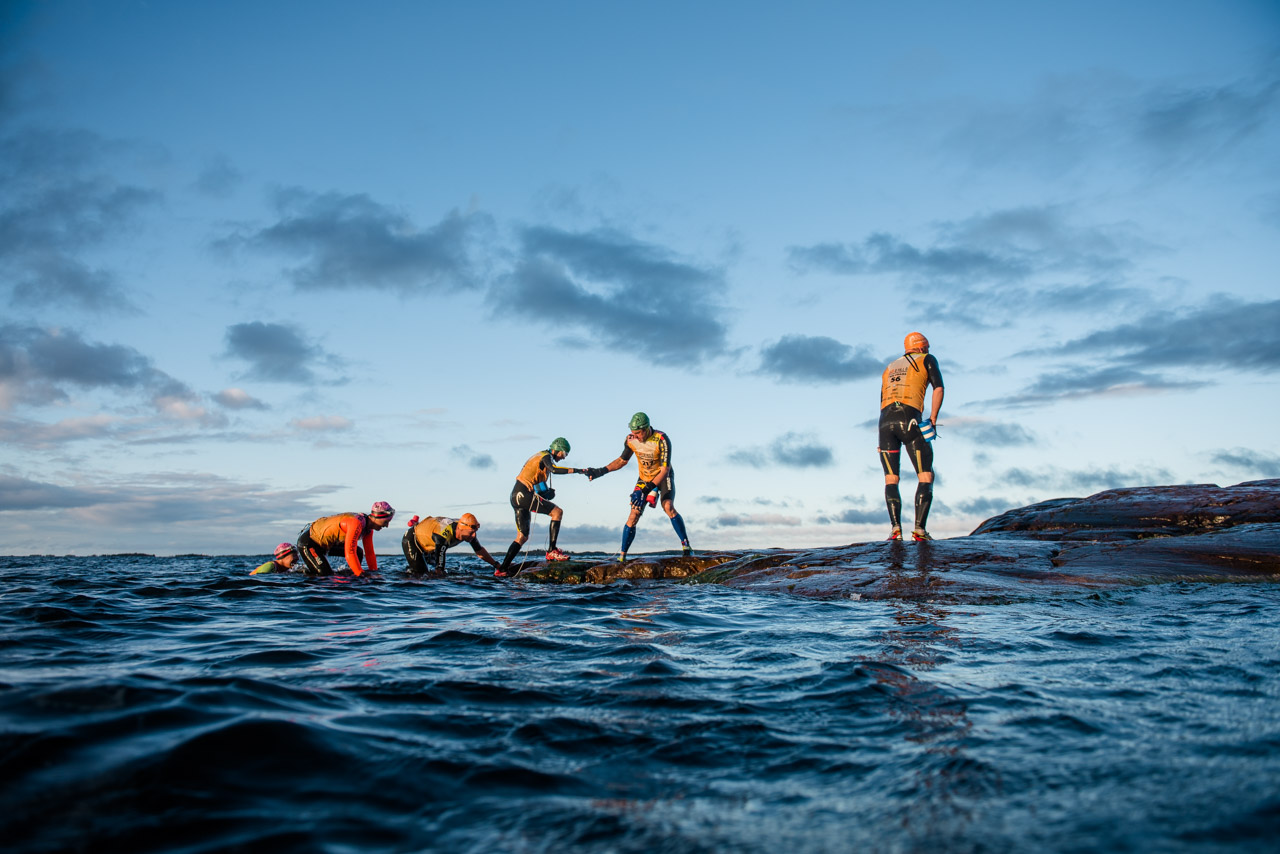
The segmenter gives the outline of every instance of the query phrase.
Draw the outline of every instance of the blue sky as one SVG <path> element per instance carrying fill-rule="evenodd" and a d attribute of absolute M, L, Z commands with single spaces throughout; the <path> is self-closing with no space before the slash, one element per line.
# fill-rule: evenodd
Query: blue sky
<path fill-rule="evenodd" d="M 875 445 L 880 372 L 912 329 L 927 333 L 946 379 L 931 530 L 957 536 L 1011 506 L 1121 486 L 1278 478 L 1280 457 L 1267 425 L 1280 422 L 1280 6 L 1244 1 L 1149 3 L 272 3 L 16 2 L 0 12 L 0 505 L 4 553 L 263 553 L 316 517 L 388 500 L 402 513 L 377 546 L 395 554 L 405 516 L 477 513 L 483 543 L 500 551 L 515 532 L 506 496 L 523 460 L 561 434 L 574 445 L 567 465 L 603 465 L 618 455 L 631 413 L 642 409 L 673 438 L 679 508 L 699 549 L 832 545 L 883 537 L 888 532 Z M 634 469 L 602 479 L 557 478 L 567 549 L 616 549 Z M 675 547 L 666 519 L 647 514 L 634 550 Z"/>

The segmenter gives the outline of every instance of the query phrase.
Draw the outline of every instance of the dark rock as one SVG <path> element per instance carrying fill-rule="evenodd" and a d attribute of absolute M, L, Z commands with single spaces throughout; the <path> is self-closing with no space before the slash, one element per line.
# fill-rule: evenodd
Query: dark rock
<path fill-rule="evenodd" d="M 1214 485 L 1148 487 L 1110 490 L 1082 499 L 1057 499 L 1010 511 L 983 523 L 968 537 L 912 543 L 902 541 L 859 543 L 829 548 L 701 553 L 691 557 L 653 555 L 636 557 L 624 564 L 580 562 L 536 566 L 520 578 L 551 583 L 606 583 L 621 579 L 671 579 L 822 598 L 900 599 L 946 603 L 1000 601 L 1031 596 L 1177 580 L 1280 582 L 1280 483 L 1279 479 L 1244 483 L 1225 488 Z"/>

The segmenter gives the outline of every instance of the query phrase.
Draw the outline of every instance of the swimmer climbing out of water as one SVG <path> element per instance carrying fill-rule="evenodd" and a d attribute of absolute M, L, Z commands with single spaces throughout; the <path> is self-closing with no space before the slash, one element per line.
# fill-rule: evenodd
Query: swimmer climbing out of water
<path fill-rule="evenodd" d="M 368 571 L 377 571 L 377 558 L 373 546 L 372 534 L 390 525 L 395 512 L 387 502 L 380 501 L 375 503 L 369 513 L 343 513 L 320 518 L 302 529 L 296 544 L 308 575 L 333 575 L 333 570 L 326 556 L 344 556 L 351 572 L 357 576 L 362 575 L 361 558 L 366 559 Z M 363 542 L 363 550 L 358 547 L 357 542 Z"/>
<path fill-rule="evenodd" d="M 408 571 L 415 576 L 430 575 L 442 578 L 445 574 L 445 561 L 447 549 L 464 542 L 468 542 L 476 555 L 495 568 L 499 567 L 498 563 L 479 542 L 477 536 L 480 525 L 476 517 L 470 513 L 464 513 L 459 519 L 429 516 L 421 520 L 415 515 L 409 522 L 409 529 L 402 539 L 402 549 L 408 563 Z"/>
<path fill-rule="evenodd" d="M 878 451 L 885 477 L 885 499 L 892 526 L 890 540 L 901 540 L 900 450 L 905 444 L 918 477 L 913 536 L 916 541 L 930 540 L 926 524 L 932 500 L 934 475 L 932 446 L 922 432 L 922 418 L 926 389 L 932 385 L 929 422 L 935 430 L 944 396 L 943 381 L 937 359 L 929 353 L 929 342 L 921 332 L 911 332 L 904 340 L 904 355 L 890 363 L 882 374 L 881 404 Z"/>
<path fill-rule="evenodd" d="M 548 551 L 546 561 L 565 561 L 570 557 L 556 546 L 564 511 L 551 501 L 556 492 L 550 486 L 550 474 L 586 474 L 587 470 L 559 466 L 555 464 L 564 461 L 571 449 L 568 439 L 556 437 L 546 450 L 540 450 L 528 459 L 517 476 L 510 497 L 510 502 L 515 514 L 517 533 L 495 573 L 496 577 L 508 577 L 511 564 L 529 538 L 533 513 L 550 516 Z"/>
<path fill-rule="evenodd" d="M 619 562 L 625 562 L 627 552 L 634 538 L 638 521 L 646 505 L 653 506 L 659 501 L 681 543 L 683 555 L 689 557 L 692 553 L 684 522 L 674 505 L 675 491 L 674 471 L 671 459 L 671 442 L 666 433 L 653 429 L 646 413 L 637 411 L 629 421 L 629 431 L 620 456 L 604 467 L 584 470 L 590 480 L 624 467 L 634 454 L 637 460 L 640 475 L 630 496 L 631 509 L 623 530 Z"/>
<path fill-rule="evenodd" d="M 278 545 L 274 551 L 273 559 L 262 564 L 250 572 L 251 575 L 264 574 L 276 572 L 288 572 L 292 571 L 298 559 L 298 553 L 296 548 L 293 544 L 285 542 Z"/>

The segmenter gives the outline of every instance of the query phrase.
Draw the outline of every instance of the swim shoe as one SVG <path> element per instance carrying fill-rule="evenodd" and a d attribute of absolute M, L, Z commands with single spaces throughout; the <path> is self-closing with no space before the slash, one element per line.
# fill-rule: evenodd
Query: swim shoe
<path fill-rule="evenodd" d="M 893 528 L 890 535 L 887 539 L 890 541 L 900 541 L 902 538 L 902 533 L 900 528 Z"/>
<path fill-rule="evenodd" d="M 619 563 L 626 563 L 626 553 L 624 552 L 619 554 L 617 561 Z"/>
<path fill-rule="evenodd" d="M 501 578 L 508 578 L 512 577 L 515 573 L 508 571 L 504 571 L 500 568 L 495 570 L 494 577 Z"/>
<path fill-rule="evenodd" d="M 693 551 L 691 546 L 685 545 L 682 548 L 682 557 L 693 557 Z"/>
<path fill-rule="evenodd" d="M 913 539 L 918 542 L 925 541 L 930 541 L 933 539 L 927 531 L 920 529 L 912 531 Z"/>
<path fill-rule="evenodd" d="M 566 561 L 570 559 L 568 554 L 557 548 L 549 550 L 546 554 L 546 559 L 548 562 L 561 561 Z"/>

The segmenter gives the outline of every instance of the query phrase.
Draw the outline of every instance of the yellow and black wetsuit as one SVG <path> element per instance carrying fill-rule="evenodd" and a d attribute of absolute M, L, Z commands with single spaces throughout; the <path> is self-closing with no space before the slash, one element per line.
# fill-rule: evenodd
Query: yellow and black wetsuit
<path fill-rule="evenodd" d="M 931 354 L 907 353 L 888 365 L 882 376 L 881 409 L 879 424 L 879 454 L 884 473 L 897 476 L 900 472 L 900 448 L 905 444 L 916 472 L 932 472 L 933 448 L 924 438 L 919 427 L 928 386 L 943 388 L 943 382 L 937 359 Z"/>
<path fill-rule="evenodd" d="M 638 464 L 638 486 L 646 482 L 654 484 L 660 500 L 675 499 L 674 469 L 672 463 L 672 446 L 669 436 L 662 431 L 652 429 L 647 439 L 639 440 L 628 434 L 620 458 L 626 463 L 634 455 Z M 655 479 L 665 467 L 667 471 L 660 482 Z"/>
<path fill-rule="evenodd" d="M 465 540 L 457 535 L 458 520 L 450 517 L 429 517 L 422 519 L 407 531 L 402 540 L 402 549 L 408 563 L 408 571 L 415 575 L 434 574 L 443 576 L 445 572 L 445 562 L 446 550 L 467 541 L 478 554 L 478 542 L 475 537 Z"/>

